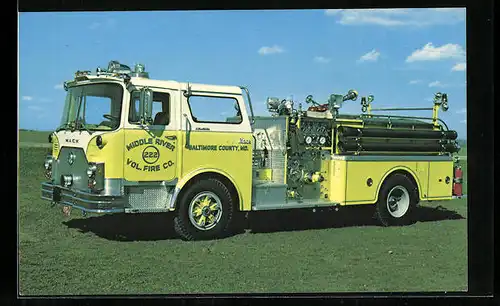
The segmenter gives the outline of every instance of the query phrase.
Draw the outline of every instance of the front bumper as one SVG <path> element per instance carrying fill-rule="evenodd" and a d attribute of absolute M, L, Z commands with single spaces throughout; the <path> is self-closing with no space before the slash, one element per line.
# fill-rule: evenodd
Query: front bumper
<path fill-rule="evenodd" d="M 70 189 L 66 187 L 55 185 L 49 182 L 45 182 L 41 184 L 41 198 L 58 204 L 70 206 L 81 210 L 85 212 L 96 213 L 121 213 L 125 211 L 124 206 L 124 197 L 120 196 L 106 196 Z"/>

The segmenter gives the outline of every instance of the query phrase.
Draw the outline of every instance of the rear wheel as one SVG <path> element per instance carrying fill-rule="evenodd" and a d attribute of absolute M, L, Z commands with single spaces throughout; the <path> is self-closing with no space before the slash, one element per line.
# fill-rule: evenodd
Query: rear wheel
<path fill-rule="evenodd" d="M 396 225 L 407 225 L 414 222 L 414 212 L 418 198 L 416 186 L 414 186 L 413 182 L 405 175 L 397 173 L 389 177 L 384 183 L 380 191 L 379 198 L 376 207 L 376 216 L 380 223 L 385 226 Z"/>
<path fill-rule="evenodd" d="M 181 196 L 177 210 L 177 214 L 174 220 L 175 231 L 185 240 L 212 239 L 219 238 L 227 232 L 233 216 L 233 201 L 229 189 L 221 182 L 214 178 L 209 178 L 197 182 L 190 186 Z"/>

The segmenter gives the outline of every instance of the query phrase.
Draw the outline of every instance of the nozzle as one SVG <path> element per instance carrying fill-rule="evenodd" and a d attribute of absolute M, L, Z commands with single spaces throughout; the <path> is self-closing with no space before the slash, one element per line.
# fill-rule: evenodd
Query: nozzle
<path fill-rule="evenodd" d="M 355 101 L 357 99 L 358 95 L 357 91 L 352 89 L 350 90 L 349 90 L 348 94 L 343 97 L 343 101 L 350 100 Z"/>

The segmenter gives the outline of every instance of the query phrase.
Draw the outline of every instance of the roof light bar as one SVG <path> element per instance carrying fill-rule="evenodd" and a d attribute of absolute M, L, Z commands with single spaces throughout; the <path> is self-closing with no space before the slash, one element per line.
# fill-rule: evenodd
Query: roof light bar
<path fill-rule="evenodd" d="M 127 82 L 133 77 L 149 78 L 149 73 L 145 71 L 145 66 L 142 64 L 135 64 L 133 72 L 130 67 L 119 62 L 115 60 L 109 62 L 107 69 L 97 67 L 94 75 L 99 76 L 109 76 L 123 78 Z M 89 71 L 77 71 L 75 74 L 75 79 L 76 81 L 87 79 L 86 75 L 87 76 L 93 74 Z"/>

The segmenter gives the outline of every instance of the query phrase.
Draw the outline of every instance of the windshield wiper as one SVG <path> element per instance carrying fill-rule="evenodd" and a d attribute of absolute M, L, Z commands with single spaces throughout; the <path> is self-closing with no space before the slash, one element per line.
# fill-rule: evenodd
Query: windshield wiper
<path fill-rule="evenodd" d="M 75 125 L 75 129 L 81 131 L 79 125 L 84 129 L 91 135 L 93 133 L 86 127 L 84 122 L 79 120 L 80 118 L 80 113 L 82 104 L 83 104 L 87 101 L 84 101 L 84 97 L 86 96 L 81 96 L 80 98 L 80 102 L 78 108 L 76 116 Z M 82 90 L 82 95 L 83 93 L 83 88 Z M 82 119 L 84 119 L 83 117 Z M 85 114 L 84 115 L 85 117 Z"/>
<path fill-rule="evenodd" d="M 88 129 L 84 123 L 85 122 L 80 122 L 79 120 L 78 124 L 79 124 L 81 128 L 85 129 L 90 135 L 92 134 L 91 130 Z M 76 129 L 80 131 L 82 130 L 77 126 L 77 128 Z"/>

